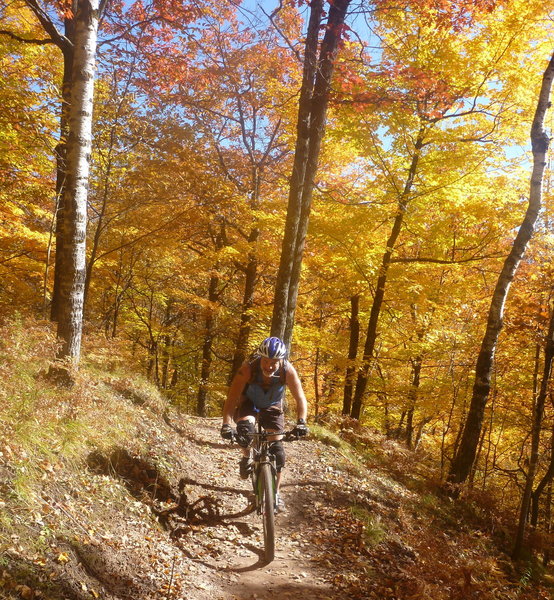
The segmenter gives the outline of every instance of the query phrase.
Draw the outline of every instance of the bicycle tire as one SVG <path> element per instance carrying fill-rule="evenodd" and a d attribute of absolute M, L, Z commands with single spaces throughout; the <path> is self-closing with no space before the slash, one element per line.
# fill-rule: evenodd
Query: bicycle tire
<path fill-rule="evenodd" d="M 273 561 L 275 554 L 275 525 L 274 496 L 274 480 L 270 464 L 261 464 L 258 480 L 260 487 L 261 506 L 263 526 L 264 542 L 265 559 L 267 563 Z"/>

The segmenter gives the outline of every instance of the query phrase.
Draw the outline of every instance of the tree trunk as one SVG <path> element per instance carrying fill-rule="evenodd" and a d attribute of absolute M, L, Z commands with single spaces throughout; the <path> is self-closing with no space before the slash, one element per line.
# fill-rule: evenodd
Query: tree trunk
<path fill-rule="evenodd" d="M 215 320 L 215 312 L 213 306 L 218 299 L 219 276 L 215 275 L 211 275 L 208 293 L 208 299 L 209 305 L 206 312 L 204 335 L 204 341 L 202 351 L 202 358 L 200 378 L 200 383 L 197 398 L 197 415 L 202 416 L 207 416 L 207 392 L 208 384 L 211 372 L 213 340 L 214 336 Z"/>
<path fill-rule="evenodd" d="M 475 460 L 469 475 L 469 487 L 473 489 L 474 480 L 475 476 L 476 468 L 479 462 L 481 454 L 482 453 L 487 431 L 487 426 L 485 426 L 480 437 Z"/>
<path fill-rule="evenodd" d="M 317 54 L 320 28 L 323 15 L 323 0 L 312 0 L 310 7 L 310 16 L 305 45 L 305 52 L 302 83 L 300 92 L 294 161 L 290 181 L 288 203 L 284 234 L 274 296 L 274 305 L 271 328 L 271 335 L 283 338 L 286 328 L 289 288 L 293 267 L 295 246 L 301 211 L 301 201 L 308 155 L 311 109 L 311 102 L 318 59 Z"/>
<path fill-rule="evenodd" d="M 244 288 L 239 329 L 238 335 L 233 356 L 231 368 L 228 379 L 228 384 L 230 384 L 233 377 L 247 357 L 248 343 L 250 338 L 252 317 L 252 309 L 254 305 L 254 295 L 256 283 L 258 266 L 257 250 L 256 247 L 260 233 L 257 223 L 251 230 L 248 239 L 250 249 L 246 266 Z M 251 186 L 252 200 L 250 204 L 250 209 L 254 212 L 259 209 L 260 186 L 260 170 L 257 166 L 253 168 Z"/>
<path fill-rule="evenodd" d="M 533 485 L 539 459 L 539 448 L 545 404 L 551 377 L 552 367 L 554 356 L 554 309 L 551 316 L 545 347 L 543 373 L 539 392 L 534 407 L 531 434 L 531 444 L 528 469 L 520 507 L 520 512 L 517 531 L 511 558 L 517 561 L 520 557 L 523 547 L 526 525 L 529 514 L 529 509 L 531 504 Z"/>
<path fill-rule="evenodd" d="M 414 442 L 413 443 L 413 451 L 417 450 L 421 442 L 422 437 L 424 428 L 433 418 L 429 416 L 421 420 L 418 425 L 417 428 Z"/>
<path fill-rule="evenodd" d="M 536 527 L 538 523 L 539 507 L 540 498 L 543 493 L 545 488 L 550 485 L 554 477 L 554 427 L 553 425 L 551 435 L 550 462 L 546 472 L 533 492 L 532 497 L 531 522 L 531 527 Z"/>
<path fill-rule="evenodd" d="M 59 204 L 59 197 L 56 198 L 55 211 L 51 223 L 46 253 L 45 267 L 43 279 L 43 307 L 42 305 L 43 318 L 48 318 L 48 284 L 50 269 L 50 262 L 52 253 L 54 236 L 56 224 L 56 215 Z"/>
<path fill-rule="evenodd" d="M 241 314 L 239 330 L 229 378 L 229 382 L 245 360 L 248 353 L 248 344 L 250 337 L 252 316 L 251 312 L 254 305 L 254 296 L 257 273 L 257 267 L 258 263 L 256 255 L 253 251 L 249 257 L 245 275 L 245 282 Z M 255 236 L 257 240 L 259 234 L 259 230 L 255 230 Z"/>
<path fill-rule="evenodd" d="M 70 111 L 69 136 L 67 146 L 67 170 L 63 212 L 63 273 L 60 282 L 60 305 L 58 325 L 58 338 L 63 342 L 57 358 L 70 358 L 75 365 L 79 363 L 82 330 L 84 286 L 86 271 L 86 237 L 87 201 L 92 129 L 94 76 L 99 9 L 98 0 L 79 0 L 75 20 L 75 40 Z"/>
<path fill-rule="evenodd" d="M 319 368 L 320 352 L 320 348 L 317 346 L 316 351 L 314 369 L 313 377 L 314 391 L 314 419 L 317 423 L 320 415 L 320 405 L 319 382 Z"/>
<path fill-rule="evenodd" d="M 408 395 L 408 406 L 406 428 L 406 442 L 408 449 L 412 450 L 414 446 L 414 415 L 419 389 L 422 364 L 422 357 L 419 356 L 412 360 L 412 379 L 410 389 Z"/>
<path fill-rule="evenodd" d="M 393 251 L 401 230 L 411 191 L 417 170 L 424 137 L 424 128 L 421 127 L 415 144 L 415 148 L 404 189 L 398 201 L 397 211 L 390 236 L 387 241 L 386 250 L 383 256 L 375 293 L 369 319 L 364 348 L 363 363 L 358 373 L 352 407 L 351 416 L 356 419 L 360 419 L 363 397 L 367 385 L 371 363 L 373 356 L 377 339 L 377 327 L 384 298 L 389 268 Z"/>
<path fill-rule="evenodd" d="M 56 161 L 56 226 L 55 230 L 56 248 L 54 268 L 54 278 L 50 314 L 50 320 L 57 322 L 60 308 L 60 289 L 63 270 L 62 262 L 64 254 L 64 244 L 63 240 L 64 230 L 64 208 L 67 166 L 67 141 L 69 137 L 69 127 L 72 86 L 72 77 L 74 54 L 73 46 L 62 46 L 63 62 L 63 73 L 61 99 L 60 124 L 60 140 L 55 149 Z M 75 24 L 73 19 L 65 19 L 65 35 L 69 40 L 74 41 Z"/>
<path fill-rule="evenodd" d="M 494 291 L 489 311 L 486 330 L 477 359 L 472 398 L 460 445 L 452 463 L 448 478 L 448 483 L 457 484 L 465 482 L 473 465 L 482 426 L 485 409 L 490 389 L 490 382 L 497 342 L 503 323 L 503 311 L 509 289 L 527 245 L 533 234 L 541 204 L 542 192 L 542 183 L 550 140 L 544 129 L 544 118 L 548 107 L 554 72 L 554 54 L 543 76 L 542 84 L 531 130 L 531 137 L 533 157 L 533 168 L 530 185 L 529 202 L 525 217 L 503 266 Z"/>
<path fill-rule="evenodd" d="M 351 307 L 350 320 L 350 335 L 348 355 L 348 361 L 345 376 L 342 415 L 350 415 L 351 409 L 353 385 L 356 369 L 355 361 L 357 356 L 360 329 L 359 318 L 359 303 L 360 295 L 358 294 L 350 298 Z"/>
<path fill-rule="evenodd" d="M 496 394 L 492 397 L 487 439 L 487 449 L 484 457 L 482 471 L 483 473 L 481 486 L 484 491 L 486 488 L 486 481 L 488 477 L 489 471 L 492 471 L 494 467 L 494 461 L 496 458 L 496 446 L 493 442 L 492 438 L 494 430 L 495 406 L 495 400 Z M 492 452 L 493 454 L 493 465 L 489 468 L 490 458 Z M 494 447 L 494 453 L 493 450 L 493 445 Z"/>
<path fill-rule="evenodd" d="M 546 526 L 545 529 L 547 534 L 551 534 L 552 530 L 552 484 L 550 483 L 548 487 L 547 495 L 546 499 L 545 516 L 545 522 Z M 548 567 L 550 561 L 551 553 L 551 547 L 546 547 L 543 558 L 543 567 Z"/>
<path fill-rule="evenodd" d="M 35 0 L 26 0 L 26 4 L 33 12 L 54 43 L 61 50 L 63 58 L 63 70 L 61 94 L 59 141 L 54 151 L 56 159 L 56 183 L 55 226 L 56 248 L 54 268 L 54 282 L 50 307 L 50 319 L 57 322 L 60 303 L 60 279 L 63 273 L 62 261 L 64 253 L 63 247 L 64 217 L 64 204 L 67 168 L 67 141 L 69 137 L 69 129 L 71 98 L 73 82 L 73 70 L 75 39 L 75 21 L 74 16 L 64 19 L 64 35 L 61 37 L 56 27 L 45 12 Z M 69 7 L 73 16 L 77 14 L 77 0 L 72 0 Z"/>
<path fill-rule="evenodd" d="M 275 291 L 274 308 L 271 329 L 271 334 L 282 338 L 289 348 L 292 336 L 302 260 L 310 213 L 314 182 L 317 171 L 321 143 L 324 136 L 330 88 L 339 41 L 342 37 L 344 21 L 350 0 L 336 0 L 331 4 L 326 28 L 317 59 L 318 34 L 322 20 L 323 8 L 323 0 L 314 0 L 311 4 L 310 20 L 306 44 L 306 52 L 297 126 L 297 139 L 285 229 Z"/>

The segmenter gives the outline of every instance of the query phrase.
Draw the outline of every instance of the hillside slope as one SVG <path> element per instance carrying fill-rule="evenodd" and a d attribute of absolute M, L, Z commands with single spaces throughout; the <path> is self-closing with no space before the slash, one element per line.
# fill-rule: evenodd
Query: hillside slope
<path fill-rule="evenodd" d="M 72 390 L 57 389 L 29 362 L 17 381 L 8 377 L 9 361 L 3 363 L 0 416 L 0 597 L 10 599 L 205 600 L 284 598 L 333 599 L 550 599 L 549 591 L 532 581 L 530 571 L 517 575 L 490 536 L 502 526 L 494 513 L 467 501 L 456 503 L 434 493 L 423 465 L 411 454 L 375 433 L 349 428 L 336 433 L 314 426 L 311 439 L 286 445 L 288 462 L 282 491 L 288 511 L 277 516 L 277 557 L 269 566 L 262 563 L 261 520 L 251 509 L 249 483 L 238 479 L 238 450 L 219 438 L 219 419 L 200 419 L 177 412 L 143 381 L 85 370 Z"/>

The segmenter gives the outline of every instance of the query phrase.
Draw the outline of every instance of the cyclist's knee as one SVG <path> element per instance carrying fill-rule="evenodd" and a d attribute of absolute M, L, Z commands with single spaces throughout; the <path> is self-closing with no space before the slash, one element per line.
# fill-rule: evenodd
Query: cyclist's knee
<path fill-rule="evenodd" d="M 245 447 L 249 444 L 252 438 L 252 435 L 255 431 L 255 424 L 247 420 L 242 420 L 237 423 L 236 429 L 237 433 L 237 441 L 240 446 Z"/>
<path fill-rule="evenodd" d="M 272 444 L 270 450 L 271 454 L 275 455 L 276 464 L 276 468 L 279 473 L 285 465 L 285 452 L 282 441 L 278 441 L 273 443 Z"/>

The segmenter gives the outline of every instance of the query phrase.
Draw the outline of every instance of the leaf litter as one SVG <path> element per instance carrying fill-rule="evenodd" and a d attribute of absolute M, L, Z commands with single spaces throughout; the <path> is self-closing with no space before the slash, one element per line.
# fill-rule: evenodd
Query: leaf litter
<path fill-rule="evenodd" d="M 161 418 L 157 412 L 134 406 L 142 415 L 133 446 L 113 449 L 111 454 L 91 453 L 88 468 L 76 472 L 61 460 L 57 461 L 54 474 L 44 463 L 42 468 L 52 476 L 42 481 L 42 500 L 28 509 L 26 517 L 6 549 L 0 581 L 0 597 L 82 600 L 86 598 L 149 600 L 214 600 L 288 598 L 409 600 L 514 599 L 537 600 L 549 597 L 544 589 L 519 586 L 509 575 L 500 551 L 484 536 L 477 540 L 471 529 L 450 530 L 422 511 L 418 493 L 397 479 L 384 466 L 352 464 L 348 456 L 319 441 L 309 440 L 287 445 L 287 464 L 281 489 L 288 511 L 277 516 L 276 559 L 267 566 L 262 559 L 262 525 L 253 510 L 249 483 L 238 478 L 238 451 L 219 439 L 219 419 L 200 419 L 172 412 Z M 394 446 L 387 441 L 387 454 L 394 463 Z M 10 467 L 5 448 L 1 466 Z"/>

